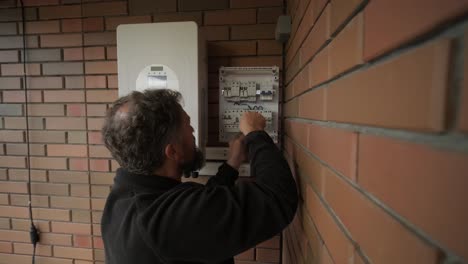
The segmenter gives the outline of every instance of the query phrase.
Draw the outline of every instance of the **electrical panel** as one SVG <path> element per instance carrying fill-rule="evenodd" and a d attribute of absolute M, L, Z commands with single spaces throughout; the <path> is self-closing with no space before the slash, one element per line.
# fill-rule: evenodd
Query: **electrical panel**
<path fill-rule="evenodd" d="M 239 132 L 239 122 L 242 114 L 248 111 L 254 111 L 263 115 L 266 120 L 266 131 L 276 143 L 278 138 L 279 80 L 279 69 L 276 65 L 272 67 L 221 67 L 219 71 L 220 96 L 219 101 L 219 138 L 220 142 L 228 142 L 233 136 Z"/>

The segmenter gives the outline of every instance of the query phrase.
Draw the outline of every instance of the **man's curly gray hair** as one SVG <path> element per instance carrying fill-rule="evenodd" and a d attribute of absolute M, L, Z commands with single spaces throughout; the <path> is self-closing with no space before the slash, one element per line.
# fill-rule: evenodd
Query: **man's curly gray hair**
<path fill-rule="evenodd" d="M 164 149 L 167 145 L 177 139 L 177 135 L 182 123 L 182 108 L 180 104 L 181 94 L 175 91 L 166 89 L 159 89 L 155 90 L 147 90 L 142 92 L 135 91 L 128 95 L 118 99 L 107 112 L 105 123 L 102 129 L 102 134 L 104 143 L 119 164 L 130 172 L 140 174 L 153 174 L 155 170 L 161 166 L 165 159 Z"/>

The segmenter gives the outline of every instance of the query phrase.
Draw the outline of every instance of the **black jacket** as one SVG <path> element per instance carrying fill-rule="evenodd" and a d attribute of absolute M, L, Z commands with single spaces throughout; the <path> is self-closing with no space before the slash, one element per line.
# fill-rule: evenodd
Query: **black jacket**
<path fill-rule="evenodd" d="M 107 200 L 102 218 L 102 235 L 105 247 L 106 259 L 107 264 L 152 263 L 234 263 L 232 257 L 276 235 L 290 223 L 294 217 L 298 202 L 296 185 L 288 165 L 280 152 L 266 132 L 257 131 L 249 134 L 245 138 L 249 152 L 249 158 L 254 181 L 235 183 L 239 173 L 227 164 L 220 166 L 217 175 L 210 178 L 206 185 L 195 183 L 182 183 L 169 178 L 152 175 L 138 175 L 130 173 L 123 169 L 119 169 L 115 178 L 115 183 Z"/>

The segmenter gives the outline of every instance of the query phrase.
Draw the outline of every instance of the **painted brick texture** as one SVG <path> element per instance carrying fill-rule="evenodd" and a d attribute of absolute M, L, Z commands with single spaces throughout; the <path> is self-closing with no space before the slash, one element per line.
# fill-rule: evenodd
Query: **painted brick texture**
<path fill-rule="evenodd" d="M 116 28 L 121 24 L 181 21 L 195 21 L 207 40 L 210 83 L 209 107 L 214 118 L 209 120 L 211 128 L 217 126 L 217 108 L 218 70 L 220 66 L 282 66 L 282 45 L 273 40 L 277 17 L 283 13 L 283 1 L 234 1 L 224 0 L 189 1 L 185 0 L 153 1 L 88 1 L 47 0 L 43 1 L 23 0 L 26 6 L 27 66 L 28 105 L 26 109 L 24 92 L 21 12 L 18 1 L 3 1 L 0 5 L 0 263 L 31 263 L 32 248 L 29 243 L 27 197 L 27 136 L 31 153 L 32 201 L 34 218 L 41 232 L 41 241 L 37 250 L 37 263 L 105 263 L 104 254 L 99 225 L 105 200 L 113 183 L 114 171 L 119 167 L 103 144 L 100 133 L 104 115 L 109 106 L 118 96 L 117 71 Z M 280 263 L 280 235 L 269 240 L 235 257 L 236 263 Z M 210 129 L 209 145 L 219 146 L 217 129 Z M 25 116 L 28 110 L 30 132 L 27 134 Z"/>
<path fill-rule="evenodd" d="M 439 263 L 453 259 L 461 263 L 467 262 L 468 212 L 464 195 L 468 172 L 468 120 L 467 21 L 468 1 L 439 1 L 287 0 L 287 11 L 293 17 L 292 34 L 286 46 L 285 63 L 284 121 L 284 152 L 296 178 L 302 202 L 293 223 L 283 232 L 282 263 Z"/>

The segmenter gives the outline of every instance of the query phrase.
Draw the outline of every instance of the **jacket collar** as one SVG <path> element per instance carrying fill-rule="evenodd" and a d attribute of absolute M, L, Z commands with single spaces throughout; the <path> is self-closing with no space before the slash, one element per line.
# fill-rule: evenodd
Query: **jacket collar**
<path fill-rule="evenodd" d="M 171 178 L 155 175 L 141 174 L 137 174 L 129 172 L 123 168 L 118 168 L 116 174 L 116 176 L 114 180 L 116 185 L 130 186 L 130 185 L 136 188 L 159 190 L 167 190 L 172 188 L 182 183 Z"/>

